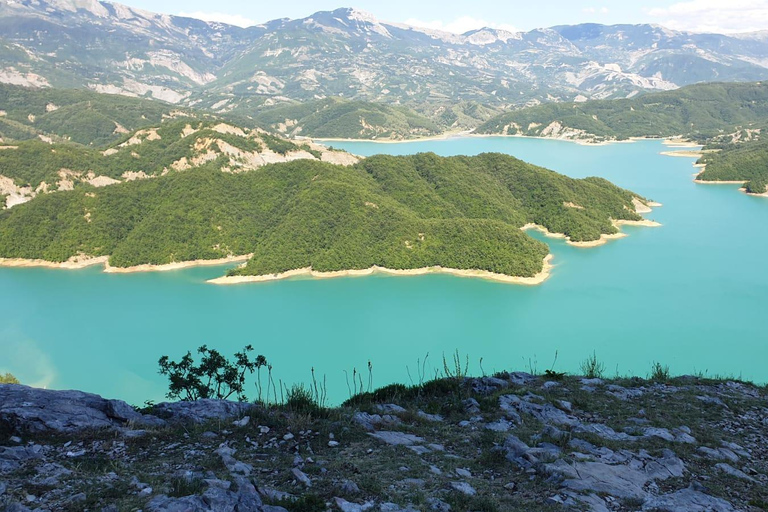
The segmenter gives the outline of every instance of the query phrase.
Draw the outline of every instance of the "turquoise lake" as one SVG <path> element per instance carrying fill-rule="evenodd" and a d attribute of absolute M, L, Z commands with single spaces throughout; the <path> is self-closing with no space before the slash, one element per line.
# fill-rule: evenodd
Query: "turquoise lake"
<path fill-rule="evenodd" d="M 229 355 L 251 343 L 274 365 L 275 378 L 290 383 L 310 380 L 311 368 L 326 376 L 330 400 L 337 403 L 349 396 L 344 373 L 362 369 L 367 387 L 367 361 L 372 361 L 374 387 L 396 382 L 418 381 L 417 360 L 429 355 L 427 373 L 442 367 L 441 357 L 457 350 L 470 358 L 470 371 L 478 375 L 482 370 L 549 368 L 557 352 L 556 371 L 577 371 L 580 362 L 594 351 L 612 374 L 646 376 L 655 360 L 669 365 L 673 374 L 703 372 L 768 382 L 768 266 L 768 199 L 743 195 L 734 185 L 699 185 L 692 183 L 693 159 L 659 155 L 667 149 L 659 140 L 588 147 L 562 141 L 502 138 L 462 138 L 399 144 L 331 143 L 358 154 L 434 152 L 443 155 L 503 152 L 575 177 L 601 176 L 665 205 L 646 216 L 664 224 L 659 228 L 624 228 L 630 236 L 590 250 L 570 247 L 560 240 L 546 239 L 555 257 L 552 277 L 541 286 L 529 287 L 440 275 L 412 277 L 379 276 L 322 280 L 303 279 L 228 287 L 209 285 L 204 280 L 224 274 L 226 267 L 125 275 L 103 274 L 98 267 L 77 271 L 0 268 L 0 372 L 10 371 L 26 383 L 60 389 L 76 388 L 139 404 L 162 399 L 167 384 L 157 372 L 157 359 L 164 354 L 176 358 L 204 343 Z M 249 397 L 255 397 L 255 388 L 249 385 Z"/>

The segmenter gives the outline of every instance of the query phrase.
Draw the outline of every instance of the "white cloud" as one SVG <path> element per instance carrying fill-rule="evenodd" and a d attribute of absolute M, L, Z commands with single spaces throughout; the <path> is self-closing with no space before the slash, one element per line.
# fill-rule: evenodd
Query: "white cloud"
<path fill-rule="evenodd" d="M 257 22 L 238 14 L 230 14 L 218 12 L 211 12 L 196 11 L 192 12 L 179 12 L 179 16 L 194 18 L 206 21 L 219 22 L 242 27 L 249 27 L 257 24 Z"/>
<path fill-rule="evenodd" d="M 660 24 L 672 29 L 696 32 L 734 33 L 764 30 L 768 25 L 768 0 L 693 0 L 676 3 L 666 8 L 655 8 L 648 11 L 649 15 L 657 19 Z"/>
<path fill-rule="evenodd" d="M 518 32 L 519 29 L 510 24 L 500 23 L 496 23 L 474 18 L 470 16 L 462 16 L 447 23 L 439 20 L 431 21 L 423 21 L 415 19 L 409 19 L 405 21 L 407 25 L 460 34 L 470 31 L 486 27 L 514 32 Z"/>

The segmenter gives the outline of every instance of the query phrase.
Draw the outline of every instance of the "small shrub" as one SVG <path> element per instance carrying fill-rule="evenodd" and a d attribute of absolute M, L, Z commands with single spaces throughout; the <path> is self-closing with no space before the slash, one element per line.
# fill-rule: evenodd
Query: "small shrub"
<path fill-rule="evenodd" d="M 545 369 L 544 377 L 549 380 L 554 381 L 559 381 L 563 380 L 565 376 L 565 372 L 557 372 L 553 370 L 549 369 L 547 369 L 546 371 Z"/>
<path fill-rule="evenodd" d="M 4 374 L 0 374 L 0 384 L 20 384 L 20 382 L 15 376 L 10 373 L 6 373 Z"/>
<path fill-rule="evenodd" d="M 312 390 L 303 384 L 295 384 L 287 390 L 286 397 L 286 407 L 291 411 L 295 413 L 308 414 L 318 411 L 320 407 L 314 398 Z"/>
<path fill-rule="evenodd" d="M 659 362 L 654 362 L 652 367 L 650 376 L 650 380 L 660 382 L 664 382 L 669 381 L 670 377 L 670 373 L 669 366 L 660 364 Z"/>
<path fill-rule="evenodd" d="M 169 390 L 166 396 L 171 399 L 190 401 L 208 398 L 227 399 L 234 394 L 239 401 L 246 401 L 248 397 L 244 395 L 245 373 L 251 373 L 268 363 L 262 354 L 251 360 L 249 353 L 255 349 L 250 345 L 246 346 L 242 351 L 235 354 L 235 361 L 231 362 L 215 349 L 209 349 L 204 345 L 197 350 L 201 357 L 200 363 L 196 365 L 189 351 L 179 362 L 171 361 L 168 356 L 161 357 L 158 362 L 160 367 L 159 374 L 168 376 L 169 382 Z"/>
<path fill-rule="evenodd" d="M 444 376 L 445 378 L 460 379 L 466 378 L 468 374 L 469 356 L 466 356 L 463 367 L 462 362 L 458 349 L 452 355 L 452 360 L 450 366 L 444 354 L 442 359 Z"/>
<path fill-rule="evenodd" d="M 588 358 L 581 363 L 580 367 L 582 375 L 587 378 L 602 378 L 604 374 L 605 370 L 605 365 L 597 359 L 595 351 L 589 358 Z"/>

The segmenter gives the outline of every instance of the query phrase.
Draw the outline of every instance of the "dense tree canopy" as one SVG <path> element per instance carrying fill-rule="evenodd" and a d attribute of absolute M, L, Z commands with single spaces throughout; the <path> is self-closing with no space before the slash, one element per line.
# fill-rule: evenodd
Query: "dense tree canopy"
<path fill-rule="evenodd" d="M 437 265 L 462 269 L 478 269 L 519 276 L 532 276 L 541 270 L 547 247 L 518 229 L 531 221 L 578 241 L 596 240 L 602 234 L 616 232 L 611 219 L 639 219 L 632 206 L 633 194 L 598 178 L 575 180 L 502 154 L 444 158 L 428 153 L 401 157 L 375 155 L 349 168 L 308 160 L 269 165 L 256 171 L 238 174 L 224 173 L 216 160 L 192 170 L 95 189 L 87 184 L 71 191 L 39 196 L 28 203 L 0 212 L 0 257 L 64 261 L 76 255 L 109 256 L 111 265 L 122 267 L 216 258 L 254 253 L 252 259 L 236 273 L 261 275 L 310 266 L 321 271 L 367 268 L 374 265 L 403 269 Z"/>

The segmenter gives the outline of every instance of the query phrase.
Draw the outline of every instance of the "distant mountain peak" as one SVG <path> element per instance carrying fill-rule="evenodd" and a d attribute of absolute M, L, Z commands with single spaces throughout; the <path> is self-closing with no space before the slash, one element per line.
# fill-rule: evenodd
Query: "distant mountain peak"
<path fill-rule="evenodd" d="M 344 8 L 340 8 L 332 12 L 342 14 L 348 19 L 356 21 L 374 24 L 378 24 L 379 20 L 372 14 L 366 11 L 349 7 Z"/>
<path fill-rule="evenodd" d="M 98 0 L 5 0 L 1 2 L 6 4 L 10 7 L 25 7 L 35 9 L 55 10 L 74 13 L 81 11 L 86 11 L 91 14 L 98 17 L 104 18 L 110 15 L 109 10 Z"/>

